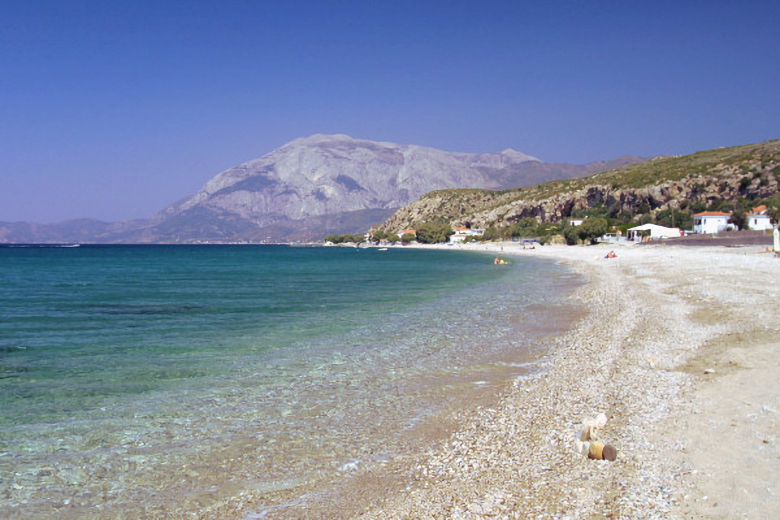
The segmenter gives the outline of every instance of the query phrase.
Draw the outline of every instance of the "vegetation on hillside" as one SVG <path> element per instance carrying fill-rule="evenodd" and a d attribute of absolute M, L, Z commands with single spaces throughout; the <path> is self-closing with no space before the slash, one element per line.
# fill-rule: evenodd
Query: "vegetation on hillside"
<path fill-rule="evenodd" d="M 703 210 L 731 212 L 733 222 L 742 228 L 746 223 L 745 215 L 754 207 L 764 203 L 775 221 L 780 220 L 780 196 L 777 191 L 780 180 L 780 139 L 769 142 L 705 151 L 678 157 L 663 157 L 582 178 L 548 182 L 527 188 L 499 191 L 464 189 L 434 191 L 399 211 L 378 229 L 388 230 L 412 227 L 419 229 L 427 224 L 446 224 L 486 228 L 484 240 L 529 237 L 537 237 L 544 241 L 555 235 L 562 235 L 567 241 L 590 240 L 598 232 L 625 230 L 630 227 L 648 223 L 691 230 L 694 214 Z M 567 219 L 577 217 L 586 219 L 587 226 L 568 230 Z"/>
<path fill-rule="evenodd" d="M 692 176 L 712 174 L 727 170 L 729 166 L 739 165 L 745 172 L 757 173 L 759 165 L 765 166 L 771 163 L 777 163 L 780 152 L 780 139 L 767 142 L 698 152 L 689 155 L 670 157 L 659 157 L 643 162 L 581 178 L 543 183 L 524 190 L 524 197 L 539 200 L 563 193 L 575 191 L 589 185 L 597 184 L 610 185 L 613 189 L 628 188 L 639 188 L 657 185 L 671 181 L 677 181 Z M 780 177 L 780 169 L 775 168 L 774 175 Z"/>
<path fill-rule="evenodd" d="M 324 242 L 330 242 L 334 244 L 339 244 L 352 243 L 357 244 L 365 242 L 365 236 L 362 234 L 330 234 L 325 237 Z"/>

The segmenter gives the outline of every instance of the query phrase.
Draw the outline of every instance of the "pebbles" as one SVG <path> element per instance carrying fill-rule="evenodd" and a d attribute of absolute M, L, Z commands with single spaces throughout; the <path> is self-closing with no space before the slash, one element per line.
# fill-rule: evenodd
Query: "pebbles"
<path fill-rule="evenodd" d="M 359 518 L 577 518 L 588 517 L 633 518 L 680 518 L 678 505 L 684 470 L 669 454 L 668 440 L 677 432 L 664 432 L 663 426 L 672 414 L 691 413 L 686 396 L 694 377 L 675 369 L 695 353 L 697 348 L 720 331 L 719 325 L 707 327 L 691 321 L 692 307 L 678 292 L 681 278 L 700 252 L 685 249 L 686 263 L 674 262 L 675 268 L 659 256 L 661 248 L 626 249 L 618 266 L 593 257 L 590 248 L 565 248 L 566 261 L 585 274 L 590 283 L 577 291 L 573 298 L 591 313 L 572 331 L 551 341 L 551 356 L 536 375 L 516 380 L 497 407 L 481 410 L 473 417 L 463 419 L 463 427 L 442 447 L 410 471 L 411 490 L 406 494 L 389 498 L 382 506 L 361 514 Z M 619 452 L 614 462 L 576 457 L 572 445 L 584 417 L 590 417 L 594 410 L 607 410 L 609 422 L 594 424 Z M 540 248 L 534 254 L 561 255 L 550 248 Z M 701 287 L 694 286 L 681 291 L 699 295 Z M 675 441 L 670 449 L 682 451 L 683 443 Z"/>

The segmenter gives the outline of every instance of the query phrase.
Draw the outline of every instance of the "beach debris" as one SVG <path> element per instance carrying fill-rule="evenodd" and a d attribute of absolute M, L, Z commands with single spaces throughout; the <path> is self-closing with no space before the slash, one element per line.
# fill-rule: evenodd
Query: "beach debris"
<path fill-rule="evenodd" d="M 587 418 L 583 421 L 582 426 L 575 441 L 575 449 L 577 453 L 590 459 L 615 461 L 617 456 L 617 449 L 612 446 L 599 441 L 597 439 L 598 430 L 604 427 L 607 422 L 607 416 L 603 413 L 599 413 L 595 418 Z"/>
<path fill-rule="evenodd" d="M 600 413 L 594 418 L 586 418 L 583 422 L 579 437 L 581 441 L 597 440 L 597 431 L 605 426 L 607 422 L 607 418 L 604 413 Z"/>
<path fill-rule="evenodd" d="M 358 459 L 350 462 L 346 463 L 339 468 L 339 471 L 343 473 L 348 472 L 353 472 L 358 470 L 359 463 Z"/>
<path fill-rule="evenodd" d="M 617 456 L 617 450 L 613 446 L 596 441 L 594 441 L 589 443 L 588 459 L 615 461 Z"/>

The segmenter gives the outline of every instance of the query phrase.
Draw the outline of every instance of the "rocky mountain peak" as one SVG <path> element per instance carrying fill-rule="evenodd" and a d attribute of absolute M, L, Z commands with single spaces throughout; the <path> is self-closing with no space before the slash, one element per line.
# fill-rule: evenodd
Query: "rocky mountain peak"
<path fill-rule="evenodd" d="M 106 241 L 164 242 L 284 241 L 318 239 L 329 233 L 358 232 L 383 221 L 399 208 L 432 191 L 449 188 L 474 188 L 499 189 L 526 186 L 548 180 L 574 177 L 588 174 L 592 171 L 579 166 L 542 163 L 539 159 L 510 148 L 498 153 L 454 153 L 428 147 L 358 139 L 342 134 L 315 134 L 293 140 L 264 155 L 221 172 L 206 183 L 198 193 L 171 205 L 148 221 L 120 227 L 122 234 Z"/>
<path fill-rule="evenodd" d="M 523 153 L 512 148 L 506 148 L 500 152 L 502 156 L 506 157 L 510 159 L 515 162 L 523 162 L 530 161 L 543 162 L 537 158 Z"/>

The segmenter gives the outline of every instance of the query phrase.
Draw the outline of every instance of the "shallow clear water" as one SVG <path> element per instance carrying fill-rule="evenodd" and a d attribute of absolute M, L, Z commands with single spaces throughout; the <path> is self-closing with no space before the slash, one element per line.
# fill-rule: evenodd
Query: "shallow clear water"
<path fill-rule="evenodd" d="M 233 500 L 243 492 L 266 497 L 270 506 L 285 492 L 288 496 L 325 486 L 351 472 L 387 460 L 408 447 L 417 425 L 457 407 L 460 401 L 522 372 L 547 324 L 558 324 L 565 292 L 575 278 L 555 264 L 519 257 L 509 266 L 492 266 L 492 256 L 470 252 L 266 246 L 84 246 L 77 248 L 0 248 L 0 516 L 46 517 L 52 514 L 104 516 L 158 514 L 204 509 Z"/>

